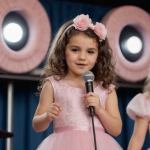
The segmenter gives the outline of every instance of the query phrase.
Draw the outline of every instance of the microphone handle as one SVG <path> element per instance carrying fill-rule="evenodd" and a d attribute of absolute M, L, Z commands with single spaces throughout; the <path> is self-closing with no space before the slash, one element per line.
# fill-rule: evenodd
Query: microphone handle
<path fill-rule="evenodd" d="M 88 81 L 85 83 L 86 89 L 86 93 L 93 92 L 93 82 L 92 81 Z M 89 115 L 94 116 L 94 107 L 92 106 L 89 107 L 90 113 L 91 114 Z"/>

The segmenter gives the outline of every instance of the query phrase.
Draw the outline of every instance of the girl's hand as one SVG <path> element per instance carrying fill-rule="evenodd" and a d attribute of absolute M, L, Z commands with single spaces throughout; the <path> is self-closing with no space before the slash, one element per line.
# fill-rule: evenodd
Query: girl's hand
<path fill-rule="evenodd" d="M 94 110 L 95 114 L 99 114 L 98 113 L 102 107 L 100 103 L 100 100 L 98 95 L 92 92 L 88 92 L 90 93 L 84 95 L 85 101 L 85 105 L 89 108 L 91 106 L 95 107 L 94 108 Z"/>
<path fill-rule="evenodd" d="M 60 104 L 56 103 L 52 103 L 48 108 L 47 110 L 47 114 L 46 118 L 50 121 L 51 121 L 58 117 L 59 116 L 61 109 L 62 111 L 62 106 Z"/>

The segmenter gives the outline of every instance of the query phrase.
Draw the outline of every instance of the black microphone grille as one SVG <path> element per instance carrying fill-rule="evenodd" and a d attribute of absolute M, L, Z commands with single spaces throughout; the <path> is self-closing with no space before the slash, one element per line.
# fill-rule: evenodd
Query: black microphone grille
<path fill-rule="evenodd" d="M 91 71 L 87 71 L 83 73 L 85 74 L 82 75 L 82 77 L 85 82 L 89 81 L 93 81 L 94 79 L 94 75 Z"/>

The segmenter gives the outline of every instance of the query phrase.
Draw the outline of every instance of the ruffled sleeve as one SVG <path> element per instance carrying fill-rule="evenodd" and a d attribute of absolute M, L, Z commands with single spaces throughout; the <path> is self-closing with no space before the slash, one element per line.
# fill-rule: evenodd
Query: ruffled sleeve
<path fill-rule="evenodd" d="M 145 95 L 140 93 L 141 94 L 138 94 L 131 100 L 127 106 L 126 110 L 129 117 L 134 120 L 136 119 L 136 116 L 138 116 L 146 120 L 150 121 L 150 99 L 146 96 Z"/>
<path fill-rule="evenodd" d="M 55 81 L 53 77 L 54 76 L 49 76 L 51 77 L 47 77 L 46 80 L 46 81 L 50 81 L 54 89 L 54 85 Z"/>
<path fill-rule="evenodd" d="M 110 84 L 108 89 L 106 90 L 108 95 L 109 92 L 110 94 L 111 92 L 115 87 L 115 85 L 111 84 Z M 101 87 L 103 87 L 103 81 L 101 81 L 100 84 Z"/>
<path fill-rule="evenodd" d="M 115 87 L 115 85 L 111 84 L 109 86 L 108 93 L 111 93 L 112 91 Z"/>
<path fill-rule="evenodd" d="M 112 91 L 115 87 L 115 85 L 111 84 L 109 86 L 109 90 L 111 90 Z"/>

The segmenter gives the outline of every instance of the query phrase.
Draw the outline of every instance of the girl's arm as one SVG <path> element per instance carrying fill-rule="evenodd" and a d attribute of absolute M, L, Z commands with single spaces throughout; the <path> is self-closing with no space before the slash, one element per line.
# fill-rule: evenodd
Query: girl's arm
<path fill-rule="evenodd" d="M 55 118 L 57 118 L 61 110 L 61 106 L 57 103 L 53 103 L 54 101 L 54 93 L 52 85 L 50 81 L 47 81 L 43 87 L 43 88 L 41 92 L 40 99 L 37 109 L 33 118 L 32 125 L 33 123 L 33 127 L 36 132 L 40 132 L 46 130 L 49 126 L 50 122 Z"/>
<path fill-rule="evenodd" d="M 94 107 L 94 110 L 96 114 L 97 114 L 101 121 L 107 131 L 108 132 L 114 136 L 118 136 L 121 132 L 122 128 L 122 123 L 119 110 L 118 107 L 118 101 L 117 97 L 116 92 L 117 91 L 113 90 L 112 91 L 108 96 L 106 103 L 106 110 L 101 106 L 100 101 L 98 95 L 92 92 L 91 92 L 84 96 L 86 99 L 85 103 L 87 107 L 92 106 Z"/>
<path fill-rule="evenodd" d="M 108 96 L 106 103 L 106 108 L 105 110 L 102 106 L 99 110 L 98 115 L 100 119 L 108 133 L 109 133 L 114 136 L 118 136 L 121 133 L 122 129 L 122 121 L 120 115 L 120 113 L 118 107 L 118 100 L 115 89 L 113 89 L 111 93 Z"/>
<path fill-rule="evenodd" d="M 130 141 L 128 146 L 128 150 L 141 150 L 144 143 L 145 138 L 148 127 L 148 121 L 140 117 L 136 117 L 136 120 L 134 126 L 134 130 Z"/>

